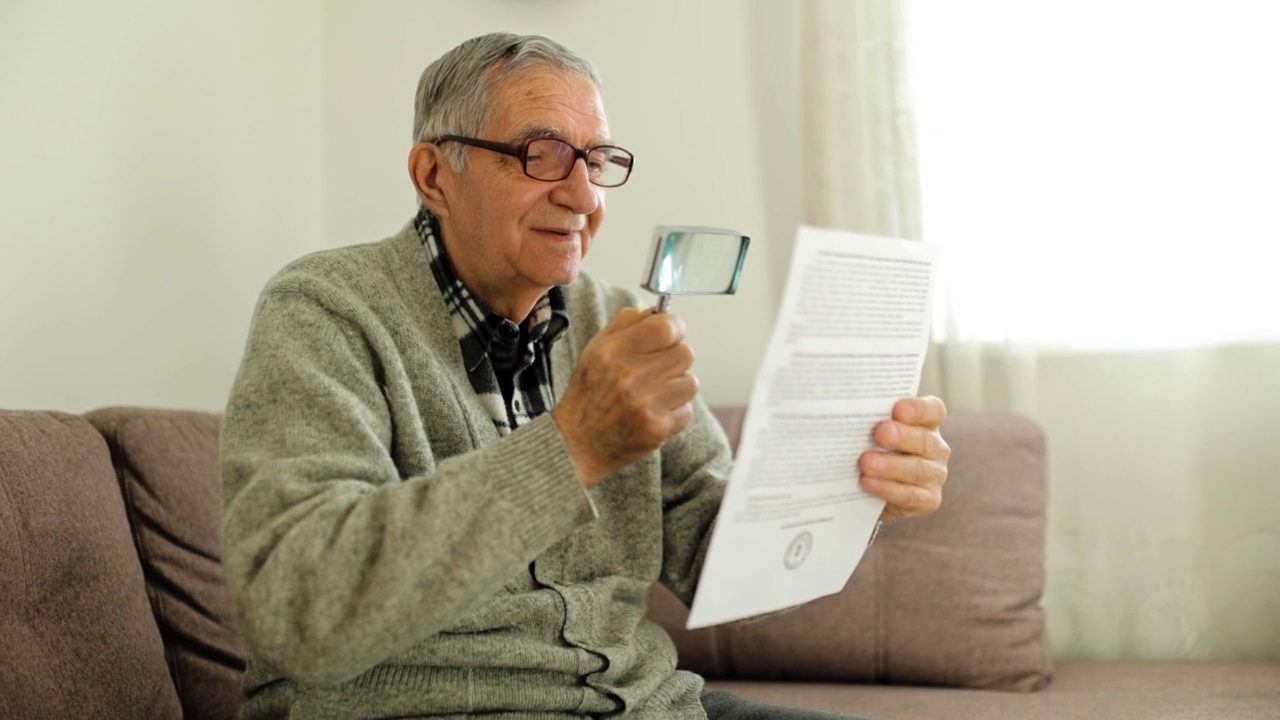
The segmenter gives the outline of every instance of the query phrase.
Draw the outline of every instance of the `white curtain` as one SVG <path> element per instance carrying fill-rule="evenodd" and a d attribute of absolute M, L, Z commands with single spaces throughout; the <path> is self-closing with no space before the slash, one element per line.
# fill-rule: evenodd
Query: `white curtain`
<path fill-rule="evenodd" d="M 929 241 L 942 246 L 937 331 L 923 390 L 944 396 L 952 410 L 1011 410 L 1036 417 L 1048 433 L 1051 478 L 1047 610 L 1057 657 L 1280 658 L 1280 455 L 1274 447 L 1280 425 L 1280 293 L 1274 280 L 1280 232 L 1275 210 L 1280 193 L 1280 101 L 1272 76 L 1280 58 L 1267 34 L 1276 17 L 1269 4 L 1101 2 L 1072 4 L 807 0 L 801 8 L 806 222 Z"/>
<path fill-rule="evenodd" d="M 804 163 L 804 219 L 808 224 L 918 240 L 921 235 L 920 190 L 916 159 L 915 121 L 908 91 L 904 3 L 896 0 L 869 2 L 843 2 L 839 0 L 805 0 L 801 7 L 802 156 Z"/>

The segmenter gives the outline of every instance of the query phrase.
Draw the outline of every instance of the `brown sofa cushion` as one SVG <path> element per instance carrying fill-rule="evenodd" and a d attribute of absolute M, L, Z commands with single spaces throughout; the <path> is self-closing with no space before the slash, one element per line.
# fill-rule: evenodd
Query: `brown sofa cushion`
<path fill-rule="evenodd" d="M 1039 604 L 1044 585 L 1047 476 L 1043 432 L 1032 421 L 1008 415 L 957 415 L 942 430 L 954 450 L 942 509 L 930 517 L 886 524 L 842 592 L 759 622 L 732 624 L 695 631 L 683 630 L 687 610 L 663 588 L 653 590 L 650 616 L 669 630 L 680 651 L 680 665 L 710 678 L 877 682 L 1025 690 L 1041 688 L 1049 681 L 1052 665 L 1044 614 Z M 735 440 L 741 412 L 721 409 L 717 412 Z"/>
<path fill-rule="evenodd" d="M 214 413 L 109 407 L 85 415 L 107 440 L 122 491 L 128 502 L 129 519 L 144 570 L 147 592 L 166 647 L 169 667 L 187 719 L 207 720 L 236 717 L 240 706 L 240 679 L 244 669 L 245 647 L 235 628 L 231 602 L 220 561 L 221 492 L 218 447 L 220 415 Z"/>
<path fill-rule="evenodd" d="M 166 667 L 162 642 L 142 587 L 142 576 L 105 444 L 97 432 L 81 418 L 58 413 L 0 411 L 0 718 L 178 718 L 183 715 Z"/>

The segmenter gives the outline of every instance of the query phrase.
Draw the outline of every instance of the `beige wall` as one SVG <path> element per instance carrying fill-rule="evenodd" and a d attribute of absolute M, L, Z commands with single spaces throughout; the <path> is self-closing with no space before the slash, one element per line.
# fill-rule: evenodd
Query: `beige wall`
<path fill-rule="evenodd" d="M 293 256 L 323 245 L 323 15 L 307 1 L 192 3 L 10 0 L 0 4 L 0 325 L 0 407 L 82 410 L 113 403 L 220 408 L 234 373 L 254 299 L 269 273 Z"/>
<path fill-rule="evenodd" d="M 795 124 L 775 94 L 789 91 L 785 26 L 789 11 L 742 0 L 606 3 L 583 0 L 327 3 L 234 1 L 194 5 L 144 1 L 13 0 L 0 5 L 0 301 L 0 406 L 81 410 L 116 403 L 219 409 L 232 380 L 256 293 L 275 268 L 310 250 L 380 238 L 398 229 L 415 208 L 404 170 L 416 78 L 425 64 L 465 37 L 496 29 L 550 34 L 599 64 L 614 136 L 638 154 L 637 175 L 609 197 L 609 217 L 586 267 L 613 282 L 636 287 L 650 231 L 655 224 L 687 223 L 738 228 L 756 240 L 739 297 L 683 300 L 675 307 L 690 323 L 704 393 L 712 402 L 745 401 L 773 314 L 778 256 L 793 230 L 798 187 L 776 171 L 795 161 L 775 131 Z"/>

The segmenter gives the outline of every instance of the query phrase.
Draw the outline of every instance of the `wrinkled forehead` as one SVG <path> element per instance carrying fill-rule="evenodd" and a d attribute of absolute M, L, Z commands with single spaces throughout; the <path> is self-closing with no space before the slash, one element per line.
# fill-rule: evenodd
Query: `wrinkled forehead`
<path fill-rule="evenodd" d="M 594 81 L 586 75 L 572 71 L 552 68 L 531 68 L 514 73 L 499 80 L 489 96 L 489 123 L 486 136 L 508 142 L 518 142 L 541 137 L 554 137 L 582 147 L 610 143 L 611 137 L 602 98 Z"/>

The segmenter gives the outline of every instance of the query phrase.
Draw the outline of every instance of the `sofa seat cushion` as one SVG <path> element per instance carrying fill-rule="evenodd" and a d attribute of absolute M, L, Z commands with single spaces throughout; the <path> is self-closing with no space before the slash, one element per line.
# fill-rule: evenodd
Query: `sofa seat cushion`
<path fill-rule="evenodd" d="M 108 442 L 143 569 L 147 592 L 165 645 L 169 665 L 187 720 L 229 720 L 237 716 L 241 702 L 240 684 L 247 652 L 235 626 L 232 604 L 221 564 L 221 492 L 218 444 L 221 416 L 217 413 L 116 407 L 97 410 L 85 415 Z"/>
<path fill-rule="evenodd" d="M 144 592 L 142 575 L 106 445 L 93 427 L 79 417 L 57 413 L 0 411 L 0 582 L 0 718 L 178 718 L 183 715 L 165 662 L 163 645 Z"/>
<path fill-rule="evenodd" d="M 1052 683 L 1039 693 L 1017 693 L 926 687 L 745 681 L 712 681 L 709 685 L 759 702 L 839 712 L 886 720 L 929 718 L 947 718 L 951 720 L 988 720 L 992 718 L 1036 718 L 1040 720 L 1066 720 L 1121 717 L 1127 720 L 1217 720 L 1221 718 L 1244 720 L 1280 717 L 1280 662 L 1166 661 L 1064 661 L 1057 665 Z"/>

